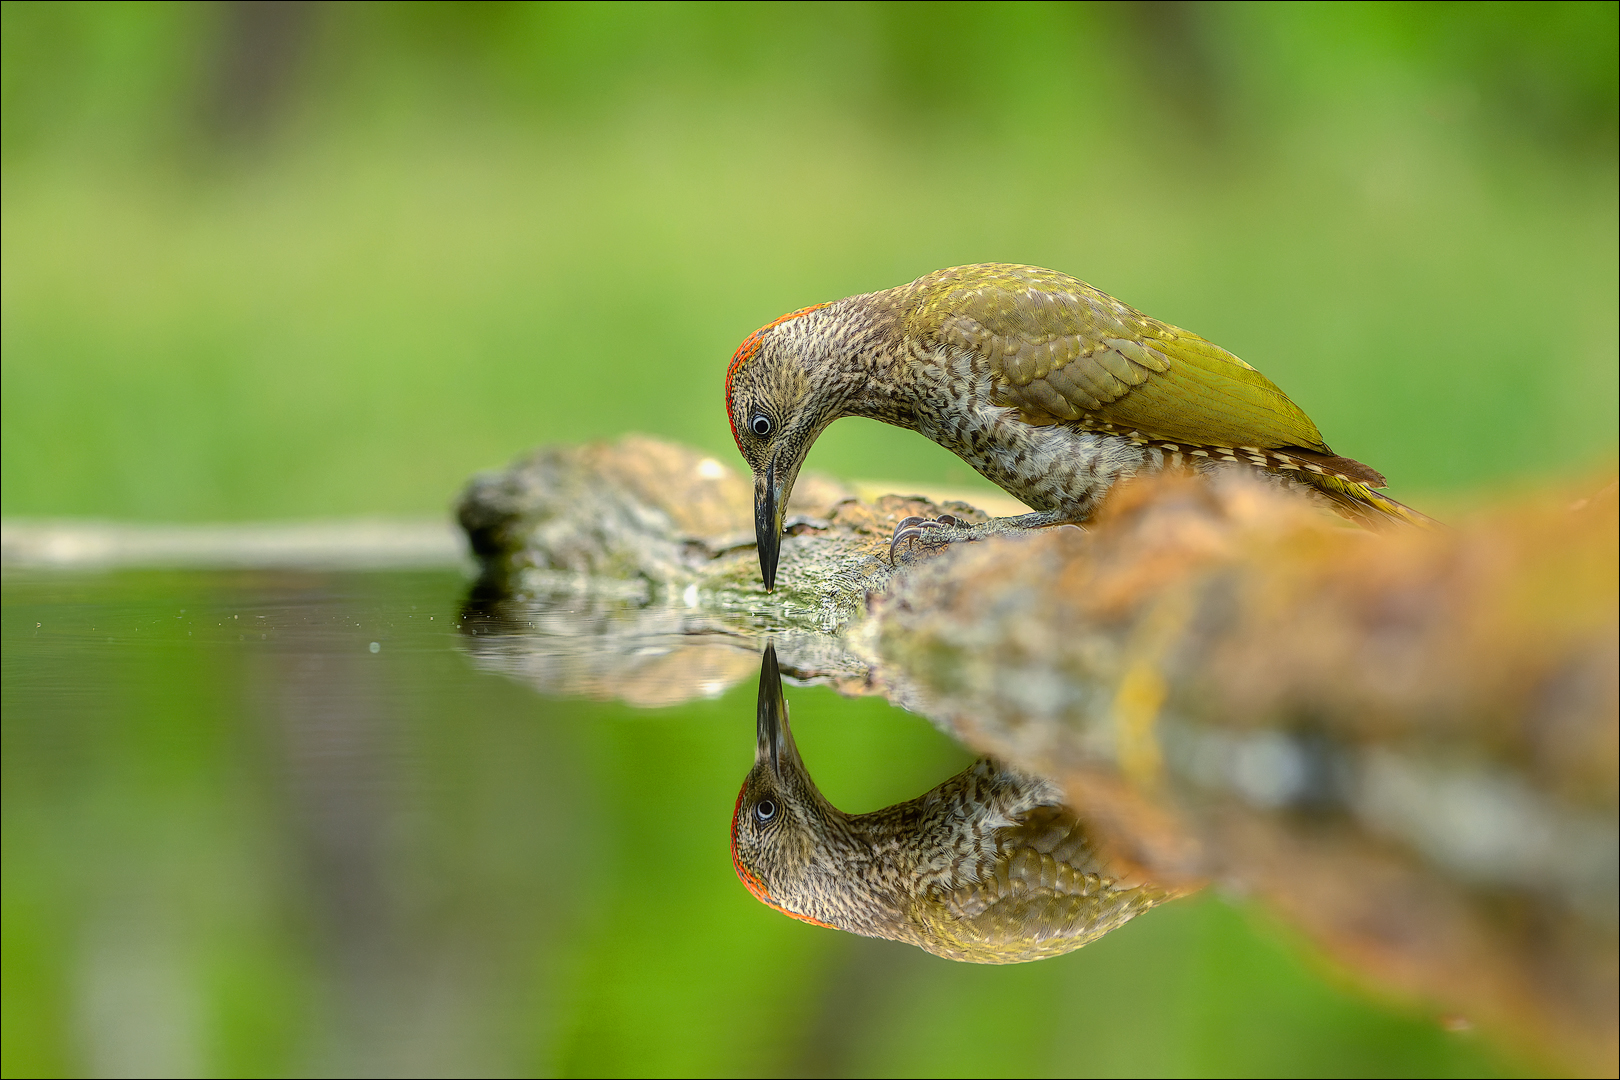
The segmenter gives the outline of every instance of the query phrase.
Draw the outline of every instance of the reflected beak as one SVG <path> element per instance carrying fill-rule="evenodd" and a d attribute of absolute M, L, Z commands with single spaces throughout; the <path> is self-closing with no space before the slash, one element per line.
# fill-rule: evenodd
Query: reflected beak
<path fill-rule="evenodd" d="M 755 517 L 756 539 L 764 587 L 768 592 L 773 589 L 780 551 L 786 495 L 777 475 L 775 459 L 769 462 L 763 474 L 756 476 L 755 489 Z"/>
<path fill-rule="evenodd" d="M 762 762 L 768 763 L 774 776 L 781 777 L 784 759 L 795 754 L 787 718 L 787 706 L 783 692 L 774 644 L 767 644 L 763 655 L 759 683 L 756 728 L 757 741 L 756 754 L 756 765 Z"/>

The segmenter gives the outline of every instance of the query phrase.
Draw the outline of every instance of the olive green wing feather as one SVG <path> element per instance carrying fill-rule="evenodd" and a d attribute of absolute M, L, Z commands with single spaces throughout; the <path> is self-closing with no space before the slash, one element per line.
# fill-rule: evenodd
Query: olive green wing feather
<path fill-rule="evenodd" d="M 1019 962 L 1063 954 L 1095 940 L 1168 897 L 1165 891 L 1143 886 L 1121 889 L 1109 880 L 1065 864 L 1049 855 L 1023 848 L 980 881 L 917 906 L 913 913 L 914 926 L 925 948 L 940 956 L 980 963 Z"/>
<path fill-rule="evenodd" d="M 1330 454 L 1315 424 L 1270 380 L 1235 356 L 1196 335 L 1153 319 L 1076 279 L 1050 270 L 1006 264 L 983 264 L 943 270 L 912 285 L 906 330 L 920 338 L 978 353 L 990 363 L 996 404 L 1017 408 L 1027 421 L 1038 424 L 1073 423 L 1154 441 L 1195 446 L 1276 448 L 1293 447 Z"/>

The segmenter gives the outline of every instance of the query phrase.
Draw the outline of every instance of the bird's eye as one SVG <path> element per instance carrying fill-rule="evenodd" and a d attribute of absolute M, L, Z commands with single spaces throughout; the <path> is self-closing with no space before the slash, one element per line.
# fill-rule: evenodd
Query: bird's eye
<path fill-rule="evenodd" d="M 772 800 L 764 799 L 755 805 L 754 812 L 757 820 L 762 824 L 770 821 L 777 815 L 777 806 Z"/>
<path fill-rule="evenodd" d="M 770 418 L 762 414 L 755 414 L 749 424 L 751 431 L 757 436 L 764 437 L 769 435 L 774 427 Z"/>

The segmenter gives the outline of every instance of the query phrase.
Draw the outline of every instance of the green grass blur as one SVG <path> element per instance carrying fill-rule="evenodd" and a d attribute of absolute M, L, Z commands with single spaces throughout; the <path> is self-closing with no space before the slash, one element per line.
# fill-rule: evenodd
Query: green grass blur
<path fill-rule="evenodd" d="M 744 335 L 781 312 L 968 261 L 1011 260 L 1057 267 L 1223 344 L 1267 372 L 1312 414 L 1334 448 L 1371 462 L 1414 498 L 1582 470 L 1615 452 L 1617 424 L 1615 5 L 337 4 L 5 4 L 2 231 L 3 512 L 170 520 L 442 513 L 465 476 L 535 444 L 649 431 L 733 455 L 720 401 L 723 366 Z M 811 464 L 842 474 L 962 484 L 978 480 L 952 456 L 907 433 L 849 420 L 829 430 Z"/>

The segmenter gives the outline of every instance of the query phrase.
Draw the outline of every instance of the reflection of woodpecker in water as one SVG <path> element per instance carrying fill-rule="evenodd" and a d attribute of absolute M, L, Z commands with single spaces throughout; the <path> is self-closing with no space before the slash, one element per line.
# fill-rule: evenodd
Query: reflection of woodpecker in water
<path fill-rule="evenodd" d="M 739 878 L 759 900 L 791 917 L 868 936 L 907 942 L 949 959 L 981 963 L 1015 963 L 1063 954 L 1085 945 L 1174 894 L 1140 880 L 1121 880 L 1098 858 L 1083 824 L 1063 805 L 1062 792 L 1052 783 L 985 758 L 918 798 L 868 814 L 848 815 L 831 806 L 815 787 L 793 743 L 774 648 L 767 645 L 760 674 L 756 760 L 741 789 L 732 822 L 732 854 Z"/>

